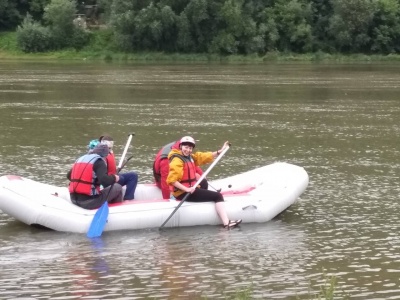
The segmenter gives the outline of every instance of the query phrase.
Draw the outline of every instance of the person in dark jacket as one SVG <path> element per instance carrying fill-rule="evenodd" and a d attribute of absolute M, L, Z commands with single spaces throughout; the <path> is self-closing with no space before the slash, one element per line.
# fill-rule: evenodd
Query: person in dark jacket
<path fill-rule="evenodd" d="M 138 181 L 138 174 L 132 171 L 130 172 L 119 173 L 119 170 L 117 170 L 115 156 L 112 149 L 114 144 L 113 138 L 108 135 L 104 135 L 99 138 L 99 143 L 108 145 L 110 152 L 105 159 L 107 164 L 108 175 L 118 174 L 119 178 L 118 184 L 122 186 L 126 186 L 126 188 L 123 200 L 134 200 L 135 191 L 137 187 Z"/>
<path fill-rule="evenodd" d="M 122 186 L 116 182 L 120 181 L 118 175 L 108 175 L 105 159 L 109 153 L 109 147 L 105 144 L 98 144 L 95 148 L 89 151 L 89 153 L 82 156 L 76 161 L 66 176 L 70 180 L 69 189 L 72 203 L 86 209 L 95 209 L 100 207 L 103 203 L 107 201 L 110 203 L 122 202 Z M 102 185 L 104 189 L 100 189 Z"/>

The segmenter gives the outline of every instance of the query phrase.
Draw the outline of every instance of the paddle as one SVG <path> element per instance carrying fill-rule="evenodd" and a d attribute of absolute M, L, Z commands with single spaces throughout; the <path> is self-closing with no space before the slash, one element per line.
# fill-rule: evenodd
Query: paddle
<path fill-rule="evenodd" d="M 88 231 L 87 233 L 87 237 L 92 238 L 100 237 L 106 224 L 109 212 L 108 201 L 105 201 L 102 206 L 98 209 L 93 218 Z M 133 134 L 129 134 L 127 142 L 119 163 L 118 168 L 118 173 L 120 172 L 123 166 L 122 165 L 125 156 L 132 139 Z M 112 187 L 112 185 L 108 193 L 107 197 L 107 199 L 111 191 Z M 128 160 L 132 158 L 131 156 L 125 163 L 124 165 L 126 164 Z"/>
<path fill-rule="evenodd" d="M 222 188 L 217 189 L 214 187 L 208 182 L 208 186 L 209 186 L 213 189 L 218 192 L 221 192 Z"/>
<path fill-rule="evenodd" d="M 131 142 L 132 138 L 134 134 L 135 133 L 131 133 L 130 135 L 129 133 L 128 139 L 126 144 L 122 155 L 120 159 L 119 164 L 117 168 L 117 173 L 119 173 L 121 171 L 124 158 L 125 158 L 128 148 Z M 130 157 L 127 161 L 131 159 L 133 157 Z M 126 164 L 125 162 L 124 166 Z"/>
<path fill-rule="evenodd" d="M 126 160 L 119 169 L 119 166 L 117 172 L 119 173 L 125 166 L 134 156 L 133 155 L 128 158 Z"/>
<path fill-rule="evenodd" d="M 197 181 L 194 186 L 197 187 L 200 183 L 207 175 L 218 162 L 230 148 L 230 143 L 217 157 L 210 166 L 201 176 Z M 170 215 L 164 222 L 160 227 L 159 230 L 163 228 L 165 224 L 166 224 L 179 208 L 188 198 L 191 194 L 192 193 L 187 193 L 175 209 Z"/>

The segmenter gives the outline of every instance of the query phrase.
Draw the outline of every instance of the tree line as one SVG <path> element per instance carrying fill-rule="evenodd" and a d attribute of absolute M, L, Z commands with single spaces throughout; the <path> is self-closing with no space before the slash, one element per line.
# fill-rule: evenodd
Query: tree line
<path fill-rule="evenodd" d="M 205 53 L 225 55 L 236 54 L 246 55 L 255 54 L 262 55 L 271 51 L 301 53 L 310 53 L 317 52 L 350 54 L 354 53 L 373 54 L 383 54 L 400 53 L 400 0 L 96 0 L 89 1 L 75 0 L 0 0 L 0 30 L 16 30 L 18 45 L 24 52 L 42 52 L 66 48 L 83 49 L 90 41 L 94 35 L 92 30 L 76 25 L 74 21 L 84 5 L 96 5 L 99 20 L 103 25 L 109 39 L 109 48 L 118 51 L 130 52 L 141 51 L 161 51 L 171 53 Z"/>

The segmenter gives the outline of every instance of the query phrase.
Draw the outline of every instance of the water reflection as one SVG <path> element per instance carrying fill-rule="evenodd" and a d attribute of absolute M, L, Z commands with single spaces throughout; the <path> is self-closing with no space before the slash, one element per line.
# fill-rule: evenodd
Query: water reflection
<path fill-rule="evenodd" d="M 0 297 L 21 297 L 36 293 L 42 296 L 83 298 L 104 297 L 139 297 L 159 299 L 181 299 L 207 297 L 212 298 L 233 295 L 239 290 L 254 288 L 254 297 L 280 297 L 289 293 L 284 291 L 283 285 L 293 285 L 293 290 L 288 294 L 303 293 L 300 285 L 307 285 L 305 270 L 301 266 L 308 251 L 304 243 L 305 237 L 303 231 L 276 220 L 267 225 L 255 224 L 244 226 L 240 229 L 229 231 L 213 227 L 174 229 L 159 233 L 158 230 L 126 232 L 115 234 L 105 234 L 101 239 L 89 240 L 84 236 L 49 232 L 30 235 L 20 232 L 25 241 L 24 245 L 17 246 L 17 239 L 11 247 L 1 247 L 2 255 L 0 263 L 7 272 L 0 275 L 0 279 L 7 288 L 0 291 Z M 264 288 L 271 285 L 269 289 Z"/>
<path fill-rule="evenodd" d="M 99 289 L 102 286 L 107 286 L 107 278 L 111 275 L 109 267 L 103 256 L 104 243 L 101 238 L 90 239 L 91 248 L 86 249 L 86 245 L 81 245 L 81 247 L 72 247 L 68 253 L 66 259 L 66 263 L 71 274 L 70 293 L 76 298 L 92 297 L 94 295 L 101 295 L 103 288 Z"/>
<path fill-rule="evenodd" d="M 132 291 L 132 295 L 143 294 L 155 298 L 182 299 L 206 297 L 213 298 L 232 295 L 242 289 L 249 289 L 253 286 L 264 286 L 261 290 L 256 289 L 254 297 L 279 296 L 283 291 L 280 286 L 264 291 L 265 285 L 282 281 L 286 283 L 291 282 L 295 288 L 304 274 L 293 277 L 293 274 L 299 271 L 303 255 L 307 252 L 304 242 L 304 235 L 300 230 L 276 220 L 267 225 L 248 224 L 237 230 L 229 231 L 212 227 L 174 229 L 161 232 L 156 231 L 136 232 L 134 238 L 128 233 L 120 233 L 117 237 L 108 235 L 104 237 L 109 244 L 111 240 L 119 239 L 121 251 L 110 266 L 125 266 L 124 276 L 130 279 L 124 287 L 125 292 Z M 124 262 L 115 261 L 126 258 Z"/>

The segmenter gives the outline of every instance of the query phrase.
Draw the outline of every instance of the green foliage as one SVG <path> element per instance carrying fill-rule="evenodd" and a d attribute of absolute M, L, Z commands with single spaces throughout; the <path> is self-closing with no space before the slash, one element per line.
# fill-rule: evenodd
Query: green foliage
<path fill-rule="evenodd" d="M 114 42 L 117 48 L 123 51 L 133 51 L 133 42 L 135 31 L 134 22 L 135 24 L 135 17 L 134 4 L 132 1 L 122 0 L 114 0 L 111 6 L 110 21 L 109 25 L 113 28 L 114 34 Z"/>
<path fill-rule="evenodd" d="M 72 33 L 74 27 L 73 22 L 76 12 L 76 0 L 51 0 L 50 4 L 47 5 L 44 10 L 44 14 L 43 18 L 47 25 L 48 25 L 54 30 L 58 32 L 67 34 Z"/>
<path fill-rule="evenodd" d="M 160 50 L 160 43 L 162 38 L 163 30 L 163 25 L 160 18 L 160 9 L 152 3 L 149 6 L 138 11 L 135 17 L 134 22 L 135 31 L 134 38 L 134 48 L 142 50 Z"/>
<path fill-rule="evenodd" d="M 0 32 L 0 50 L 6 50 L 4 51 L 14 52 L 18 51 L 18 48 L 16 34 L 15 32 Z"/>
<path fill-rule="evenodd" d="M 376 6 L 375 5 L 375 1 L 369 0 L 333 0 L 333 15 L 330 21 L 329 32 L 330 36 L 334 39 L 336 48 L 340 51 L 347 52 L 369 52 L 371 39 L 368 33 L 373 19 Z"/>
<path fill-rule="evenodd" d="M 278 50 L 285 51 L 307 52 L 312 50 L 312 41 L 311 18 L 312 14 L 311 5 L 301 0 L 292 0 L 288 1 L 284 0 L 278 0 L 274 8 L 275 12 L 275 20 L 278 25 L 279 39 Z"/>
<path fill-rule="evenodd" d="M 33 20 L 29 13 L 24 20 L 21 26 L 18 27 L 17 32 L 17 44 L 20 49 L 24 52 L 43 52 L 51 50 L 53 47 L 53 42 L 52 35 L 49 29 L 43 26 L 37 22 Z"/>
<path fill-rule="evenodd" d="M 110 51 L 114 50 L 115 46 L 113 42 L 114 38 L 113 31 L 110 29 L 105 29 L 103 30 L 98 30 L 91 32 L 89 41 L 85 49 L 95 52 Z"/>
<path fill-rule="evenodd" d="M 91 38 L 92 34 L 92 33 L 79 27 L 75 28 L 74 29 L 68 46 L 78 50 L 80 50 L 86 46 L 89 42 Z"/>
<path fill-rule="evenodd" d="M 220 31 L 217 36 L 213 39 L 209 48 L 209 53 L 214 53 L 226 55 L 231 54 L 236 54 L 237 52 L 237 46 L 238 44 L 235 39 L 234 35 L 226 31 Z"/>
<path fill-rule="evenodd" d="M 17 30 L 17 44 L 22 51 L 27 52 L 44 52 L 56 49 L 61 49 L 65 47 L 70 47 L 78 50 L 83 48 L 90 41 L 90 32 L 74 25 L 73 20 L 75 16 L 76 8 L 75 9 L 76 4 L 75 0 L 52 0 L 44 9 L 44 20 L 48 26 L 46 27 L 42 25 L 38 22 L 33 20 L 32 15 L 27 15 L 22 24 Z"/>
<path fill-rule="evenodd" d="M 99 14 L 99 18 L 98 22 L 102 24 L 105 24 L 109 22 L 111 11 L 111 6 L 113 1 L 107 0 L 97 0 L 98 10 Z"/>
<path fill-rule="evenodd" d="M 239 39 L 243 32 L 243 19 L 241 7 L 242 5 L 242 1 L 234 0 L 228 0 L 223 3 L 218 12 L 218 17 L 216 21 L 216 29 L 214 37 L 211 41 L 209 48 L 209 53 L 226 54 L 234 54 L 238 53 Z"/>
<path fill-rule="evenodd" d="M 96 24 L 101 24 L 102 31 L 105 27 L 109 40 L 106 46 L 109 51 L 138 52 L 136 51 L 176 52 L 188 54 L 201 53 L 208 55 L 258 55 L 267 59 L 274 57 L 275 53 L 334 53 L 393 54 L 400 53 L 400 0 L 394 0 L 111 0 L 86 0 L 84 4 L 97 4 L 96 15 Z M 56 49 L 71 48 L 80 49 L 85 48 L 93 34 L 76 27 L 74 21 L 78 6 L 80 14 L 85 11 L 81 0 L 63 0 L 0 0 L 0 31 L 15 28 L 20 24 L 20 35 L 25 49 Z M 41 47 L 33 46 L 34 40 L 28 36 L 37 36 L 42 39 L 48 39 L 48 43 Z M 22 17 L 28 12 L 37 23 L 21 23 Z"/>
<path fill-rule="evenodd" d="M 312 17 L 311 22 L 312 31 L 313 39 L 313 50 L 317 49 L 317 51 L 334 51 L 332 44 L 332 40 L 327 33 L 327 29 L 329 26 L 330 19 L 332 16 L 333 11 L 331 1 L 329 0 L 311 0 Z"/>
<path fill-rule="evenodd" d="M 177 32 L 178 30 L 178 16 L 174 12 L 170 6 L 165 6 L 160 8 L 160 17 L 162 28 L 161 43 L 159 46 L 159 50 L 164 50 L 169 52 L 176 51 L 178 47 L 176 43 L 178 36 Z"/>
<path fill-rule="evenodd" d="M 206 52 L 208 47 L 209 42 L 212 38 L 214 25 L 212 22 L 209 11 L 212 11 L 212 7 L 208 6 L 207 0 L 190 0 L 189 2 L 180 15 L 179 24 L 180 22 L 178 37 L 179 37 L 178 44 L 181 48 L 185 44 L 184 52 Z M 215 3 L 214 6 L 218 6 Z"/>
<path fill-rule="evenodd" d="M 179 29 L 177 37 L 176 45 L 178 50 L 185 53 L 191 52 L 195 50 L 195 45 L 191 32 L 190 23 L 185 13 L 184 13 L 178 18 L 177 22 L 177 26 Z"/>
<path fill-rule="evenodd" d="M 0 31 L 7 30 L 15 29 L 19 26 L 28 12 L 34 20 L 40 21 L 43 15 L 44 8 L 51 0 L 0 0 Z"/>
<path fill-rule="evenodd" d="M 80 50 L 88 43 L 91 34 L 80 27 L 75 26 L 73 22 L 76 12 L 76 0 L 52 0 L 46 7 L 45 6 L 43 19 L 49 27 L 51 33 L 55 44 L 58 49 L 61 49 L 66 47 L 70 47 Z"/>
<path fill-rule="evenodd" d="M 110 23 L 115 31 L 116 42 L 119 48 L 124 51 L 141 50 L 151 50 L 156 51 L 160 50 L 167 51 L 176 51 L 177 46 L 176 41 L 178 36 L 177 31 L 178 16 L 172 11 L 171 6 L 151 3 L 147 6 L 141 8 L 135 3 L 123 0 L 115 0 L 112 6 L 112 11 L 110 19 Z"/>
<path fill-rule="evenodd" d="M 257 26 L 252 18 L 248 9 L 247 10 L 243 0 L 228 0 L 221 6 L 217 26 L 217 32 L 215 37 L 212 41 L 208 52 L 222 54 L 238 54 L 236 53 L 247 54 L 261 52 L 265 45 L 260 41 L 262 40 L 257 31 Z"/>
<path fill-rule="evenodd" d="M 43 16 L 44 12 L 44 8 L 49 4 L 51 0 L 30 0 L 29 3 L 29 14 L 32 15 L 32 16 L 34 20 L 41 20 Z"/>
<path fill-rule="evenodd" d="M 321 279 L 317 279 L 317 282 L 314 284 L 310 281 L 309 287 L 310 291 L 308 296 L 304 298 L 296 297 L 297 300 L 303 299 L 326 300 L 334 300 L 336 295 L 336 299 L 340 293 L 340 299 L 348 299 L 349 297 L 345 295 L 345 293 L 339 289 L 338 290 L 338 285 L 336 276 L 328 276 L 323 268 L 322 273 L 323 277 L 323 281 L 321 284 Z M 316 293 L 312 290 L 315 285 L 319 287 L 319 291 L 320 292 Z"/>
<path fill-rule="evenodd" d="M 276 51 L 278 43 L 280 37 L 278 25 L 275 20 L 275 16 L 273 8 L 265 8 L 260 14 L 260 21 L 258 27 L 258 32 L 262 38 L 264 43 L 264 52 Z"/>
<path fill-rule="evenodd" d="M 327 278 L 324 285 L 322 287 L 321 285 L 319 299 L 323 298 L 324 299 L 329 300 L 333 300 L 334 298 L 334 293 L 336 288 L 337 282 L 335 275 L 330 278 Z"/>
<path fill-rule="evenodd" d="M 20 11 L 18 10 L 17 3 L 13 0 L 0 0 L 0 31 L 2 31 L 16 28 L 19 23 L 20 23 L 22 19 Z"/>
<path fill-rule="evenodd" d="M 400 51 L 400 3 L 396 0 L 378 0 L 376 4 L 376 8 L 372 22 L 371 27 L 371 33 L 372 40 L 371 47 L 371 51 L 377 53 L 395 53 Z"/>
<path fill-rule="evenodd" d="M 252 299 L 253 291 L 253 286 L 248 287 L 250 288 L 241 289 L 236 291 L 234 296 L 232 297 L 234 298 L 230 297 L 230 299 L 239 300 L 243 300 Z"/>

